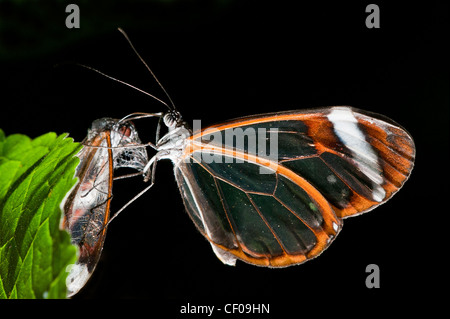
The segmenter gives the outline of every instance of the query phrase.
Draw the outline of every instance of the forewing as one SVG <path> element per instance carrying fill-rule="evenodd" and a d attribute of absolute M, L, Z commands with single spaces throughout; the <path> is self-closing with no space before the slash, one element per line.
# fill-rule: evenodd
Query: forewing
<path fill-rule="evenodd" d="M 208 128 L 191 137 L 192 144 L 228 149 L 259 156 L 267 156 L 278 164 L 291 170 L 308 181 L 312 185 L 327 199 L 334 209 L 338 217 L 344 218 L 366 212 L 387 201 L 394 193 L 400 189 L 409 176 L 413 167 L 415 155 L 415 147 L 412 137 L 398 124 L 383 116 L 347 107 L 334 107 L 322 109 L 269 114 L 241 119 Z M 243 134 L 248 140 L 265 141 L 260 132 L 268 132 L 272 129 L 279 133 L 272 135 L 266 133 L 265 143 L 259 143 L 256 150 L 247 144 L 236 145 L 237 138 L 232 139 L 225 136 Z M 277 153 L 275 158 L 269 154 L 271 141 L 277 138 Z M 223 139 L 213 138 L 218 131 L 222 134 Z M 255 138 L 250 136 L 256 134 Z"/>
<path fill-rule="evenodd" d="M 77 169 L 77 175 L 79 182 L 68 196 L 64 206 L 65 215 L 63 222 L 64 227 L 70 232 L 73 244 L 78 245 L 79 249 L 79 257 L 77 263 L 73 265 L 67 279 L 67 283 L 69 296 L 78 292 L 85 284 L 90 277 L 95 268 L 100 257 L 103 246 L 106 233 L 106 225 L 109 219 L 111 195 L 112 189 L 112 171 L 113 167 L 111 149 L 94 147 L 84 147 L 77 156 L 80 158 L 80 163 Z M 110 147 L 109 132 L 103 132 L 91 140 L 84 143 L 94 146 Z"/>

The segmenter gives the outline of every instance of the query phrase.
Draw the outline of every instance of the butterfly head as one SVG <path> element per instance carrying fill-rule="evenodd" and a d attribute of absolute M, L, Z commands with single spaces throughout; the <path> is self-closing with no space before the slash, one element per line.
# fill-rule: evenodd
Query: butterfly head
<path fill-rule="evenodd" d="M 169 131 L 170 131 L 178 127 L 183 123 L 181 115 L 178 111 L 174 110 L 171 110 L 163 116 L 163 120 L 165 125 L 168 127 Z"/>

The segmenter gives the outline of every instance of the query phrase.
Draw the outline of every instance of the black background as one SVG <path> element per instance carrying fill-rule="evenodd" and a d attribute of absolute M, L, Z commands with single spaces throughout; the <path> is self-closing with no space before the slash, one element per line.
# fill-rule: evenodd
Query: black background
<path fill-rule="evenodd" d="M 293 2 L 172 0 L 168 1 L 114 1 L 80 2 L 81 29 L 66 29 L 64 22 L 66 17 L 64 1 L 28 4 L 1 3 L 0 8 L 0 79 L 1 101 L 0 126 L 7 134 L 20 133 L 35 137 L 50 131 L 69 134 L 77 141 L 82 141 L 92 120 L 106 116 L 120 118 L 129 113 L 165 111 L 164 107 L 143 94 L 71 63 L 83 63 L 166 99 L 150 75 L 136 57 L 116 27 L 122 27 L 163 84 L 186 120 L 202 119 L 202 127 L 237 117 L 259 113 L 337 105 L 348 105 L 386 115 L 405 127 L 415 139 L 417 150 L 416 166 L 410 179 L 392 200 L 366 215 L 346 220 L 343 230 L 331 247 L 318 258 L 299 266 L 282 269 L 266 269 L 238 262 L 236 268 L 223 265 L 215 256 L 209 244 L 197 231 L 185 212 L 173 175 L 171 162 L 159 162 L 155 187 L 131 205 L 109 228 L 102 258 L 90 282 L 76 298 L 129 298 L 150 299 L 145 305 L 175 313 L 185 303 L 222 305 L 235 302 L 272 303 L 272 313 L 286 309 L 328 309 L 334 312 L 358 303 L 376 309 L 385 303 L 400 305 L 427 294 L 445 273 L 438 253 L 447 207 L 444 202 L 448 193 L 449 101 L 448 51 L 445 46 L 448 8 L 439 1 L 417 2 L 377 1 L 381 11 L 381 29 L 368 29 L 365 25 L 367 1 L 297 3 Z M 112 212 L 116 210 L 146 186 L 139 178 L 115 182 Z M 366 265 L 376 263 L 381 269 L 381 289 L 369 289 L 365 287 Z M 156 127 L 154 120 L 135 121 L 143 141 L 153 141 Z"/>

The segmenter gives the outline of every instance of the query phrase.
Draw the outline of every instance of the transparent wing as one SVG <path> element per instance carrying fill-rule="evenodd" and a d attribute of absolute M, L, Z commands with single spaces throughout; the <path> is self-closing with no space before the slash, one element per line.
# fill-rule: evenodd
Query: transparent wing
<path fill-rule="evenodd" d="M 79 257 L 76 264 L 72 266 L 67 281 L 69 296 L 75 294 L 83 287 L 90 277 L 96 266 L 101 254 L 106 233 L 106 227 L 104 227 L 109 220 L 110 204 L 112 193 L 113 166 L 111 153 L 111 149 L 103 148 L 94 148 L 84 147 L 77 156 L 81 159 L 77 171 L 78 183 L 68 196 L 65 202 L 64 207 L 65 216 L 63 222 L 64 227 L 70 232 L 72 239 L 72 243 L 79 247 Z M 110 147 L 110 141 L 105 134 L 101 134 L 91 141 L 92 145 Z"/>
<path fill-rule="evenodd" d="M 239 146 L 232 144 L 225 138 L 221 140 L 210 138 L 217 130 L 224 136 L 236 134 L 240 130 L 251 139 L 250 134 L 256 133 L 256 140 L 260 139 L 258 132 L 277 130 L 277 163 L 290 169 L 310 182 L 332 205 L 338 217 L 344 218 L 366 212 L 387 201 L 394 193 L 400 189 L 411 173 L 414 164 L 415 150 L 413 139 L 401 126 L 384 116 L 347 107 L 335 107 L 301 112 L 297 111 L 271 114 L 241 119 L 206 129 L 192 137 L 193 143 L 200 144 L 222 148 L 238 150 L 246 154 L 261 155 L 259 151 L 253 149 L 246 144 Z M 270 150 L 270 137 L 267 136 L 265 150 Z"/>
<path fill-rule="evenodd" d="M 212 244 L 214 251 L 224 263 L 233 264 L 237 258 L 253 264 L 268 266 L 286 266 L 303 262 L 320 254 L 331 242 L 343 226 L 340 219 L 367 211 L 387 201 L 406 181 L 413 167 L 415 152 L 413 140 L 406 131 L 393 121 L 382 116 L 344 107 L 331 108 L 297 112 L 275 113 L 240 119 L 205 129 L 191 137 L 184 156 L 175 165 L 175 173 L 188 213 L 200 231 Z M 277 142 L 276 159 L 268 152 L 275 137 Z M 259 141 L 259 146 L 255 148 L 249 143 L 238 143 L 242 141 Z M 277 132 L 275 136 L 268 133 L 271 129 Z"/>
<path fill-rule="evenodd" d="M 324 197 L 305 181 L 287 169 L 281 167 L 279 172 L 268 174 L 259 174 L 259 169 L 266 166 L 256 162 L 248 161 L 241 163 L 227 163 L 231 158 L 222 155 L 222 162 L 204 163 L 195 158 L 207 153 L 194 152 L 190 162 L 183 161 L 175 169 L 176 178 L 188 212 L 200 232 L 212 243 L 214 251 L 221 260 L 228 264 L 234 264 L 236 258 L 254 264 L 264 266 L 280 267 L 302 262 L 319 254 L 329 245 L 341 228 L 341 223 Z"/>

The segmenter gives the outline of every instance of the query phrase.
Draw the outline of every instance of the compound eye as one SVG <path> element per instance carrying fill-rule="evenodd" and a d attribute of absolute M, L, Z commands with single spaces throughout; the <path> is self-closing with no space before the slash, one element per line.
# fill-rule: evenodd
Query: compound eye
<path fill-rule="evenodd" d="M 129 137 L 131 136 L 131 133 L 132 131 L 130 127 L 126 125 L 124 125 L 119 128 L 119 133 L 124 136 Z"/>
<path fill-rule="evenodd" d="M 172 128 L 176 126 L 178 120 L 175 114 L 172 113 L 168 113 L 164 115 L 163 120 L 166 126 L 170 128 Z"/>

